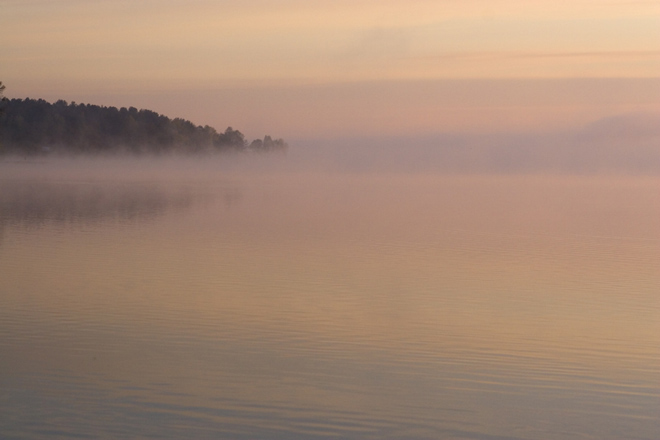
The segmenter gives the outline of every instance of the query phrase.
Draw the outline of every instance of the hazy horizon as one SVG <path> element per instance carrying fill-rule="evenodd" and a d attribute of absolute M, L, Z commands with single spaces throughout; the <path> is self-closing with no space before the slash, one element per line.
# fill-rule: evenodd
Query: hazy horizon
<path fill-rule="evenodd" d="M 304 2 L 293 0 L 228 2 L 165 0 L 132 2 L 61 0 L 4 1 L 0 22 L 0 79 L 7 86 L 6 97 L 72 101 L 111 106 L 143 108 L 222 129 L 231 125 L 252 139 L 269 134 L 287 139 L 319 139 L 390 136 L 425 136 L 443 133 L 482 133 L 559 132 L 578 128 L 604 118 L 637 113 L 660 114 L 660 7 L 655 2 L 578 0 L 567 3 L 468 0 L 463 2 L 404 1 Z"/>

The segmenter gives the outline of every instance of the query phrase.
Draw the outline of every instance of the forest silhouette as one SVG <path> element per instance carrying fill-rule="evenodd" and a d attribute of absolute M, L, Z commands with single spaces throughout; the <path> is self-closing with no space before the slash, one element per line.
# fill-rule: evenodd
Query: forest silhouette
<path fill-rule="evenodd" d="M 208 125 L 199 126 L 187 120 L 179 118 L 172 119 L 150 110 L 123 107 L 119 108 L 87 104 L 68 103 L 63 100 L 52 103 L 39 99 L 4 99 L 0 116 L 0 154 L 41 155 L 59 153 L 64 154 L 149 153 L 206 153 L 226 151 L 280 151 L 288 148 L 283 139 L 273 139 L 269 136 L 248 142 L 241 132 L 229 126 L 223 133 Z"/>

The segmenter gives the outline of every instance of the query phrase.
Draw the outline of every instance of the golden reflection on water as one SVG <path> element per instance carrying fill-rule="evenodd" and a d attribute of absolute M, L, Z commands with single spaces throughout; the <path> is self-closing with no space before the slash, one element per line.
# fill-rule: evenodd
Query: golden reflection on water
<path fill-rule="evenodd" d="M 230 203 L 194 203 L 129 222 L 103 221 L 75 228 L 56 221 L 42 221 L 39 228 L 23 228 L 20 221 L 6 222 L 0 249 L 2 318 L 13 342 L 3 345 L 2 376 L 9 377 L 25 374 L 83 377 L 113 396 L 171 405 L 167 411 L 182 417 L 211 411 L 209 423 L 227 426 L 249 422 L 266 430 L 280 423 L 283 431 L 319 437 L 331 433 L 399 438 L 442 437 L 569 438 L 576 435 L 615 439 L 620 425 L 642 438 L 653 438 L 659 424 L 652 418 L 659 400 L 660 366 L 660 225 L 659 179 L 642 177 L 295 175 L 236 176 L 231 181 L 241 195 Z M 226 191 L 226 186 L 210 182 L 203 192 Z M 234 416 L 219 414 L 224 407 L 236 412 Z M 356 430 L 336 431 L 345 422 Z"/>

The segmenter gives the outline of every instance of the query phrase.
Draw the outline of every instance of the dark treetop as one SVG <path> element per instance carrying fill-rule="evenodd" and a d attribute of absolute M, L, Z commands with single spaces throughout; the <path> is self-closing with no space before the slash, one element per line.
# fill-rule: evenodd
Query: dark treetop
<path fill-rule="evenodd" d="M 53 104 L 41 99 L 12 99 L 4 101 L 0 119 L 0 153 L 30 155 L 55 153 L 74 154 L 121 153 L 192 153 L 251 150 L 258 151 L 284 150 L 288 145 L 281 139 L 273 139 L 269 136 L 248 143 L 241 132 L 230 127 L 220 134 L 211 126 L 197 126 L 190 121 L 178 118 L 172 119 L 149 110 L 138 110 L 133 107 L 120 109 L 95 105 L 70 103 L 60 100 Z"/>

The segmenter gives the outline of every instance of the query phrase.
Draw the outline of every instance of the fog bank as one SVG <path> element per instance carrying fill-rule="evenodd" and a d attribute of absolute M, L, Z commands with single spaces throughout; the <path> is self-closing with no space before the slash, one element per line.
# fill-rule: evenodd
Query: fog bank
<path fill-rule="evenodd" d="M 299 147 L 291 153 L 299 162 L 338 170 L 351 171 L 449 172 L 454 173 L 551 173 L 568 174 L 601 173 L 645 174 L 656 175 L 660 172 L 660 113 L 631 113 L 601 119 L 577 129 L 541 132 L 513 133 L 462 133 L 415 136 L 342 138 L 327 140 L 294 140 L 293 144 Z"/>
<path fill-rule="evenodd" d="M 660 113 L 646 113 L 623 114 L 598 120 L 579 129 L 558 131 L 517 133 L 480 133 L 460 132 L 448 134 L 400 136 L 338 137 L 330 139 L 308 138 L 292 139 L 288 152 L 277 154 L 261 154 L 253 152 L 182 156 L 120 156 L 98 159 L 83 156 L 75 158 L 61 159 L 46 156 L 35 158 L 3 156 L 0 160 L 0 170 L 3 178 L 66 176 L 77 179 L 112 180 L 118 177 L 140 180 L 216 180 L 235 173 L 302 172 L 355 172 L 533 174 L 598 174 L 602 173 L 652 175 L 660 175 Z"/>

